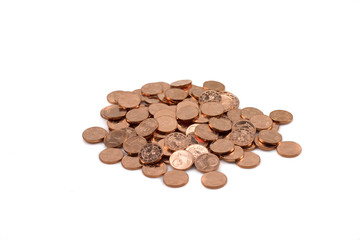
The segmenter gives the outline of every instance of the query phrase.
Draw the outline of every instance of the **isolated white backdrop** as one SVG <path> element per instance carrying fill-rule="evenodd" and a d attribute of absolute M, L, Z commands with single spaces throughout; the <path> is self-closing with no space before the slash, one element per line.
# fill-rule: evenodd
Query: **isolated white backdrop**
<path fill-rule="evenodd" d="M 359 81 L 360 51 L 360 2 L 355 0 L 253 1 L 82 1 L 78 0 L 50 1 L 27 1 L 5 0 L 0 2 L 0 100 L 1 108 L 0 211 L 0 240 L 31 239 L 284 239 L 342 239 L 360 240 L 360 161 L 358 153 L 359 125 L 359 87 L 355 84 Z M 140 171 L 124 170 L 121 165 L 104 165 L 98 159 L 98 153 L 105 147 L 101 144 L 91 145 L 84 143 L 81 136 L 83 130 L 91 126 L 107 126 L 98 113 L 107 104 L 105 95 L 114 90 L 133 90 L 150 81 L 170 81 L 191 78 L 197 86 L 207 79 L 222 81 L 230 91 L 239 96 L 242 107 L 253 106 L 262 109 L 266 114 L 275 109 L 286 109 L 294 114 L 294 122 L 279 129 L 284 139 L 299 142 L 303 148 L 302 156 L 291 159 L 282 158 L 275 152 L 258 152 L 263 160 L 258 168 L 250 170 L 241 169 L 235 165 L 223 163 L 219 169 L 228 176 L 228 184 L 220 190 L 208 190 L 200 184 L 201 174 L 193 170 L 189 171 L 190 181 L 184 188 L 172 189 L 163 185 L 162 180 L 145 178 Z"/>

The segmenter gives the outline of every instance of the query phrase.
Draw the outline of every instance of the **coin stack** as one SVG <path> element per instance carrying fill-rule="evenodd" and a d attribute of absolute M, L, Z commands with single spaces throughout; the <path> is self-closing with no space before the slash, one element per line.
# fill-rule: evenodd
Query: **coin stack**
<path fill-rule="evenodd" d="M 233 163 L 242 168 L 254 168 L 260 164 L 260 156 L 250 151 L 257 148 L 265 151 L 276 150 L 282 157 L 297 157 L 301 152 L 301 145 L 291 141 L 282 141 L 282 136 L 279 132 L 279 125 L 290 123 L 293 119 L 293 115 L 286 110 L 274 110 L 268 116 L 258 109 L 250 106 L 239 110 L 239 99 L 233 94 L 225 90 L 225 86 L 221 83 L 216 81 L 205 81 L 202 87 L 192 85 L 192 80 L 179 80 L 170 84 L 163 82 L 149 83 L 134 91 L 114 91 L 107 95 L 107 101 L 112 104 L 102 109 L 100 113 L 102 118 L 106 119 L 109 131 L 99 127 L 93 127 L 86 129 L 83 133 L 83 139 L 89 143 L 95 143 L 104 142 L 106 148 L 98 156 L 103 163 L 110 164 L 120 163 L 128 170 L 142 169 L 144 175 L 151 178 L 162 177 L 164 184 L 170 187 L 181 187 L 187 184 L 189 179 L 186 170 L 194 167 L 203 174 L 201 181 L 205 187 L 214 189 L 223 187 L 227 182 L 226 175 L 217 171 L 221 161 Z M 173 169 L 168 172 L 168 164 Z"/>

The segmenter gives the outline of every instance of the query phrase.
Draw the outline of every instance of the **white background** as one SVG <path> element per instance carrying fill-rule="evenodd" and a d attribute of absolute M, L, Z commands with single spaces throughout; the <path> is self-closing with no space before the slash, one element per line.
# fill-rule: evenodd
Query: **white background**
<path fill-rule="evenodd" d="M 360 2 L 355 0 L 251 1 L 154 1 L 28 1 L 2 0 L 0 4 L 0 102 L 1 106 L 0 211 L 0 240 L 22 239 L 239 239 L 293 239 L 360 240 L 360 216 L 359 101 L 360 31 Z M 261 166 L 250 170 L 241 169 L 235 165 L 223 163 L 219 169 L 228 176 L 228 184 L 220 190 L 208 190 L 200 184 L 201 173 L 189 170 L 190 181 L 184 188 L 176 189 L 167 188 L 160 179 L 148 179 L 139 171 L 127 171 L 120 165 L 105 165 L 98 160 L 98 153 L 104 148 L 103 144 L 91 145 L 84 142 L 81 136 L 84 129 L 93 126 L 107 126 L 98 113 L 107 105 L 106 96 L 112 90 L 133 90 L 150 81 L 172 81 L 190 78 L 197 86 L 210 79 L 221 81 L 240 98 L 241 108 L 249 106 L 257 107 L 268 114 L 275 109 L 286 109 L 294 114 L 294 122 L 279 129 L 284 139 L 299 142 L 303 148 L 302 156 L 291 159 L 282 158 L 277 153 L 256 151 L 262 158 Z"/>

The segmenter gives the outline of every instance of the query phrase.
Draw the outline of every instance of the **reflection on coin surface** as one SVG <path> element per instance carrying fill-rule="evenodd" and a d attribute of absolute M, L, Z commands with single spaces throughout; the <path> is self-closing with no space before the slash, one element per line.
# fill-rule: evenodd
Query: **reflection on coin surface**
<path fill-rule="evenodd" d="M 171 154 L 169 161 L 170 161 L 170 165 L 175 169 L 180 170 L 185 170 L 190 169 L 194 162 L 194 158 L 193 155 L 189 151 L 183 150 L 178 150 Z"/>
<path fill-rule="evenodd" d="M 199 156 L 202 154 L 207 153 L 209 152 L 207 148 L 205 146 L 198 144 L 193 144 L 189 146 L 186 149 L 186 151 L 190 152 L 193 155 L 194 159 L 194 160 Z"/>
<path fill-rule="evenodd" d="M 217 170 L 219 167 L 220 162 L 218 157 L 214 154 L 210 153 L 206 153 L 199 156 L 195 159 L 195 166 L 199 171 L 204 173 Z"/>

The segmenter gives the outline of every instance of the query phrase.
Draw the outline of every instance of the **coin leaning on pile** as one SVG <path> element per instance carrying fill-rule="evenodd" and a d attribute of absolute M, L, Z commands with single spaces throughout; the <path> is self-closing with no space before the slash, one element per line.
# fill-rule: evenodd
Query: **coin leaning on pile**
<path fill-rule="evenodd" d="M 233 93 L 225 91 L 225 87 L 222 83 L 215 81 L 205 81 L 202 87 L 192 85 L 192 80 L 179 80 L 170 84 L 163 82 L 149 83 L 134 91 L 114 91 L 108 94 L 107 101 L 112 104 L 102 109 L 100 113 L 101 117 L 107 120 L 108 131 L 100 127 L 92 127 L 85 130 L 82 135 L 84 140 L 89 143 L 95 143 L 104 142 L 106 148 L 98 156 L 103 163 L 110 164 L 121 163 L 125 169 L 132 170 L 141 169 L 144 175 L 151 178 L 162 177 L 164 184 L 170 187 L 182 187 L 188 183 L 189 177 L 185 171 L 194 167 L 203 174 L 201 181 L 204 186 L 211 189 L 216 189 L 225 186 L 227 182 L 226 175 L 218 171 L 221 162 L 235 163 L 239 167 L 247 169 L 257 167 L 260 163 L 260 156 L 250 151 L 258 148 L 265 151 L 276 150 L 280 156 L 291 158 L 298 156 L 301 152 L 301 146 L 295 142 L 289 141 L 283 141 L 282 136 L 279 132 L 279 125 L 288 124 L 293 120 L 293 116 L 290 112 L 283 110 L 274 110 L 267 117 L 261 110 L 251 107 L 239 109 L 240 104 L 239 100 Z M 171 171 L 167 171 L 169 165 L 173 167 Z"/>

